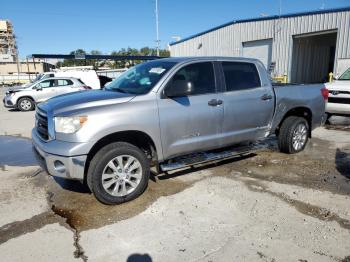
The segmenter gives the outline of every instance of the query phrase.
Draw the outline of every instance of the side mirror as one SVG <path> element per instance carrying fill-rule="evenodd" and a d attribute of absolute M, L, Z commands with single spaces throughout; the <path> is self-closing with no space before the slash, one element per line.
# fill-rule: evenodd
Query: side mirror
<path fill-rule="evenodd" d="M 170 98 L 175 97 L 182 97 L 190 95 L 193 91 L 193 83 L 185 80 L 176 80 L 174 81 L 173 81 L 166 87 L 164 95 Z"/>
<path fill-rule="evenodd" d="M 42 89 L 43 88 L 39 85 L 35 87 L 36 91 L 41 91 Z"/>

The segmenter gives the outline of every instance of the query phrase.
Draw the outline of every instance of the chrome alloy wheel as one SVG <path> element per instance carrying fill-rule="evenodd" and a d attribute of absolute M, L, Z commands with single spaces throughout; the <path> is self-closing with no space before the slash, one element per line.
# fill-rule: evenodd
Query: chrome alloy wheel
<path fill-rule="evenodd" d="M 306 125 L 303 123 L 299 123 L 293 133 L 292 140 L 292 142 L 294 150 L 298 151 L 303 148 L 307 140 L 307 137 L 308 133 Z"/>
<path fill-rule="evenodd" d="M 20 102 L 20 106 L 22 109 L 26 111 L 31 109 L 32 104 L 29 100 L 25 99 Z"/>
<path fill-rule="evenodd" d="M 106 192 L 113 196 L 125 196 L 129 194 L 135 190 L 140 183 L 142 176 L 142 168 L 141 164 L 138 159 L 130 155 L 120 155 L 111 160 L 105 167 L 103 171 L 102 178 L 102 185 Z"/>

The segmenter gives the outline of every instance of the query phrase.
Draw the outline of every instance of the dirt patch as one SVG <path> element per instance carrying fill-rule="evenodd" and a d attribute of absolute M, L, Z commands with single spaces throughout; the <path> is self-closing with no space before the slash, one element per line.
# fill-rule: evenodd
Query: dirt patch
<path fill-rule="evenodd" d="M 291 155 L 283 154 L 278 152 L 275 144 L 271 144 L 271 150 L 265 150 L 258 152 L 255 156 L 230 163 L 225 163 L 212 169 L 213 174 L 219 176 L 232 177 L 232 173 L 236 171 L 241 172 L 244 176 L 266 181 L 271 181 L 283 184 L 289 184 L 324 191 L 329 191 L 337 194 L 350 195 L 350 148 L 338 149 L 331 149 L 330 144 L 326 141 L 313 138 L 308 145 L 305 151 Z"/>
<path fill-rule="evenodd" d="M 244 182 L 251 191 L 258 192 L 262 192 L 267 193 L 282 200 L 292 206 L 301 213 L 324 221 L 335 221 L 343 228 L 350 230 L 350 221 L 342 218 L 328 210 L 314 205 L 290 198 L 289 196 L 283 193 L 277 193 L 272 191 L 267 188 L 262 184 L 255 180 L 238 179 L 243 182 Z"/>
<path fill-rule="evenodd" d="M 93 195 L 89 191 L 86 186 L 77 181 L 72 181 L 63 179 L 55 178 L 48 176 L 46 172 L 41 172 L 31 179 L 33 184 L 38 187 L 44 187 L 48 190 L 50 204 L 54 213 L 66 219 L 66 223 L 72 228 L 81 231 L 100 227 L 133 217 L 146 209 L 160 197 L 172 195 L 182 191 L 192 185 L 191 183 L 186 183 L 174 178 L 165 180 L 161 180 L 156 177 L 149 181 L 149 185 L 146 191 L 138 198 L 130 202 L 115 206 L 104 205 L 97 201 Z"/>
<path fill-rule="evenodd" d="M 209 171 L 215 176 L 222 176 L 233 179 L 238 179 L 232 174 L 239 171 L 243 176 L 265 181 L 271 181 L 284 184 L 289 184 L 347 195 L 350 195 L 350 180 L 347 175 L 350 169 L 348 164 L 349 149 L 340 149 L 336 151 L 330 148 L 330 143 L 317 139 L 312 139 L 305 151 L 294 155 L 281 154 L 277 151 L 275 142 L 271 142 L 271 149 L 264 150 L 257 153 L 209 164 L 196 166 L 169 174 L 161 174 L 157 176 L 153 176 L 145 193 L 138 198 L 130 202 L 115 206 L 106 206 L 97 201 L 84 185 L 78 182 L 55 178 L 48 176 L 46 172 L 37 173 L 32 180 L 35 186 L 46 188 L 50 195 L 50 204 L 57 215 L 65 218 L 70 227 L 80 232 L 87 229 L 97 228 L 135 216 L 146 209 L 160 197 L 172 195 L 182 191 L 197 181 L 205 178 L 198 175 L 198 180 L 185 181 L 179 177 L 204 169 Z"/>

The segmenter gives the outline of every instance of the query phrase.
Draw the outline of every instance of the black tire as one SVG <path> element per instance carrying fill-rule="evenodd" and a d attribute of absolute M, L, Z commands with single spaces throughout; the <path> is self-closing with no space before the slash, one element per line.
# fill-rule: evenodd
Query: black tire
<path fill-rule="evenodd" d="M 309 125 L 306 119 L 302 117 L 292 116 L 288 116 L 283 122 L 280 129 L 278 136 L 278 142 L 279 150 L 284 153 L 292 154 L 297 153 L 303 150 L 304 150 L 305 147 L 308 141 L 309 133 Z M 293 145 L 293 137 L 297 131 L 296 131 L 300 126 L 300 125 L 305 127 L 306 131 L 306 135 L 305 140 L 303 143 L 300 143 L 301 147 L 299 148 Z"/>
<path fill-rule="evenodd" d="M 30 111 L 34 110 L 35 106 L 35 105 L 34 101 L 31 98 L 25 97 L 21 98 L 20 98 L 17 103 L 17 108 L 21 111 Z"/>
<path fill-rule="evenodd" d="M 91 161 L 90 164 L 87 175 L 87 183 L 90 189 L 94 195 L 98 200 L 104 204 L 111 205 L 119 204 L 130 201 L 136 198 L 142 194 L 147 187 L 150 174 L 150 164 L 149 160 L 146 156 L 143 151 L 131 144 L 123 142 L 115 142 L 104 147 L 98 151 Z M 117 157 L 117 156 L 126 155 L 131 156 L 137 159 L 141 166 L 141 178 L 136 187 L 133 191 L 128 194 L 124 196 L 116 196 L 112 195 L 104 188 L 102 180 L 103 180 L 102 175 L 107 167 L 108 163 Z M 119 192 L 119 185 L 118 190 Z M 124 169 L 123 172 L 124 175 Z"/>
<path fill-rule="evenodd" d="M 332 116 L 332 114 L 328 113 L 326 113 L 326 119 L 325 124 L 329 124 L 327 125 L 331 124 L 330 121 L 329 121 Z"/>

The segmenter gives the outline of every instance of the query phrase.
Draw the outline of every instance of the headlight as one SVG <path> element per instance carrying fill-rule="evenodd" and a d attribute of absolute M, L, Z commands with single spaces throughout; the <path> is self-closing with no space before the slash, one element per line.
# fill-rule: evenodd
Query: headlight
<path fill-rule="evenodd" d="M 59 133 L 65 133 L 69 134 L 70 133 L 74 133 L 78 131 L 84 124 L 87 120 L 87 117 L 85 116 L 75 116 L 73 117 L 55 117 L 54 119 L 55 127 L 55 131 Z"/>

